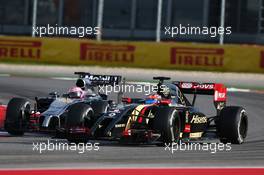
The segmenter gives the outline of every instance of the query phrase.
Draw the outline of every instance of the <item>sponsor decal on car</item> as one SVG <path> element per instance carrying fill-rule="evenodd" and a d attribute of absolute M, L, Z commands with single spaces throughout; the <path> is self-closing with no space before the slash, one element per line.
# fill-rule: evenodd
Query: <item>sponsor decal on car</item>
<path fill-rule="evenodd" d="M 198 84 L 194 82 L 195 83 L 189 82 L 184 82 L 180 84 L 180 87 L 186 89 L 198 89 L 211 90 L 215 88 L 215 85 L 211 83 Z"/>
<path fill-rule="evenodd" d="M 214 84 L 199 84 L 195 86 L 194 87 L 194 88 L 201 89 L 214 89 L 215 85 L 214 87 Z"/>
<path fill-rule="evenodd" d="M 115 128 L 123 128 L 127 125 L 125 124 L 117 124 L 116 123 Z"/>
<path fill-rule="evenodd" d="M 218 93 L 218 98 L 225 98 L 226 96 L 226 94 L 224 93 Z"/>
<path fill-rule="evenodd" d="M 182 83 L 181 86 L 181 88 L 190 89 L 193 87 L 193 83 Z"/>
<path fill-rule="evenodd" d="M 85 61 L 90 61 L 109 62 L 115 62 L 128 63 L 132 63 L 134 62 L 134 58 L 135 46 L 131 45 L 121 45 L 105 44 L 85 43 L 81 43 L 80 48 L 80 60 Z"/>
<path fill-rule="evenodd" d="M 203 116 L 204 117 L 197 116 L 199 115 L 194 115 L 191 121 L 191 123 L 197 124 L 206 123 L 207 121 L 207 117 Z"/>
<path fill-rule="evenodd" d="M 0 42 L 0 58 L 25 58 L 36 59 L 40 59 L 41 55 L 41 47 L 42 43 L 39 41 L 20 40 L 15 40 L 1 39 Z"/>
<path fill-rule="evenodd" d="M 225 92 L 221 92 L 215 91 L 214 97 L 215 95 L 214 99 L 215 97 L 215 101 L 225 101 L 226 97 L 226 93 Z"/>
<path fill-rule="evenodd" d="M 176 47 L 172 48 L 171 49 L 171 58 L 170 63 L 173 65 L 192 66 L 198 66 L 217 67 L 223 67 L 224 65 L 224 49 L 220 48 L 188 48 Z"/>

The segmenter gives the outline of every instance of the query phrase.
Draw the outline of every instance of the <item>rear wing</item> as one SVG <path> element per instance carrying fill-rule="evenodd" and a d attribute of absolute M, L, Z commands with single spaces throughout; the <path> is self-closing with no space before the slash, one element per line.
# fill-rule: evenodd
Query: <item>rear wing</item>
<path fill-rule="evenodd" d="M 189 82 L 181 82 L 177 81 L 172 83 L 179 87 L 182 92 L 182 93 L 189 94 L 193 94 L 210 95 L 214 95 L 214 101 L 217 102 L 226 102 L 227 96 L 227 89 L 223 84 L 213 83 L 207 83 Z"/>
<path fill-rule="evenodd" d="M 84 84 L 88 84 L 92 86 L 107 85 L 112 85 L 119 84 L 121 82 L 122 78 L 121 76 L 115 75 L 101 75 L 91 74 L 87 72 L 76 72 L 73 74 L 79 75 L 79 80 L 77 80 L 77 84 L 78 82 L 78 81 L 82 80 L 86 83 Z"/>

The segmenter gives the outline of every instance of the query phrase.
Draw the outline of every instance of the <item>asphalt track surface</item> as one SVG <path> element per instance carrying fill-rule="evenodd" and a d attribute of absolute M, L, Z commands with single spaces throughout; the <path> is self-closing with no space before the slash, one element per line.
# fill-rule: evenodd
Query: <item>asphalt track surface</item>
<path fill-rule="evenodd" d="M 85 151 L 82 155 L 76 151 L 45 151 L 40 154 L 39 151 L 33 150 L 33 144 L 45 142 L 60 143 L 67 143 L 67 141 L 62 139 L 52 139 L 47 135 L 35 133 L 28 133 L 23 137 L 11 137 L 5 132 L 0 132 L 0 168 L 92 168 L 133 167 L 264 167 L 264 94 L 258 94 L 250 92 L 230 92 L 228 95 L 228 104 L 242 106 L 246 108 L 249 118 L 249 131 L 246 143 L 239 145 L 231 145 L 232 149 L 229 151 L 221 151 L 217 150 L 216 153 L 211 153 L 213 149 L 210 151 L 191 151 L 191 150 L 171 152 L 162 147 L 158 147 L 153 145 L 119 145 L 114 142 L 99 142 L 99 151 Z M 24 97 L 33 100 L 35 96 L 45 96 L 50 92 L 55 90 L 61 93 L 67 91 L 68 88 L 75 83 L 72 81 L 68 81 L 39 78 L 13 77 L 0 77 L 0 102 L 6 104 L 11 97 Z M 203 96 L 197 99 L 197 107 L 201 108 L 205 113 L 209 115 L 214 113 L 212 102 L 208 97 Z M 210 142 L 218 142 L 218 140 L 211 140 Z M 111 95 L 111 98 L 115 99 L 115 95 Z"/>

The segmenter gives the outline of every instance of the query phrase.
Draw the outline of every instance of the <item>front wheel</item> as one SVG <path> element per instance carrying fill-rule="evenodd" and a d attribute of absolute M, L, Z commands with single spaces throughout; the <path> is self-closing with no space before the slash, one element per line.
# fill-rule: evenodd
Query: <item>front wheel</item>
<path fill-rule="evenodd" d="M 156 144 L 160 146 L 165 144 L 174 143 L 178 143 L 178 142 L 180 138 L 181 124 L 180 117 L 176 109 L 168 107 L 160 107 L 159 109 L 158 107 L 156 114 L 154 118 L 153 125 L 153 129 L 161 134 L 159 141 L 161 141 L 161 144 Z"/>
<path fill-rule="evenodd" d="M 247 135 L 248 127 L 248 119 L 247 114 L 244 108 L 235 106 L 228 106 L 230 107 L 226 107 L 221 110 L 218 122 L 218 131 L 220 139 L 221 142 L 226 143 L 241 144 L 244 142 Z"/>
<path fill-rule="evenodd" d="M 69 131 L 72 128 L 83 128 L 81 129 L 89 128 L 92 126 L 93 122 L 92 118 L 93 114 L 93 110 L 92 110 L 91 106 L 88 105 L 83 103 L 79 103 L 72 105 L 69 109 L 68 114 L 65 118 L 65 126 L 67 129 L 66 137 L 69 142 L 78 143 L 84 143 L 88 141 L 88 137 L 86 133 L 73 133 Z"/>
<path fill-rule="evenodd" d="M 5 129 L 9 134 L 17 136 L 23 136 L 27 126 L 27 121 L 29 120 L 30 114 L 30 104 L 26 99 L 20 98 L 14 98 L 10 100 L 7 106 L 6 118 L 5 123 Z"/>

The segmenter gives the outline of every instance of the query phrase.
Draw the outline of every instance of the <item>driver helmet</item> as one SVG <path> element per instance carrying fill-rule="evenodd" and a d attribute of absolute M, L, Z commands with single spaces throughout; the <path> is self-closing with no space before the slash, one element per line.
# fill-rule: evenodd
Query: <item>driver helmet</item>
<path fill-rule="evenodd" d="M 68 92 L 69 98 L 83 98 L 85 96 L 85 92 L 81 89 L 83 88 L 77 87 L 74 87 L 70 88 Z"/>
<path fill-rule="evenodd" d="M 159 92 L 157 93 L 163 97 L 161 98 L 169 99 L 171 95 L 170 87 L 166 85 L 162 85 L 162 87 L 161 87 Z"/>

